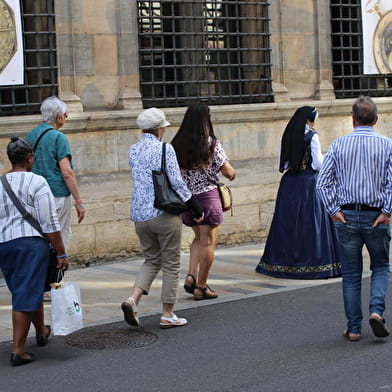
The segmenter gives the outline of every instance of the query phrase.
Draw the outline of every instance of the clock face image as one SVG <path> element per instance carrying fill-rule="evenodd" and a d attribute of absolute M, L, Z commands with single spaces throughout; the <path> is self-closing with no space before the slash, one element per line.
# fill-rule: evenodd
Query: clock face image
<path fill-rule="evenodd" d="M 392 11 L 390 11 L 383 15 L 379 21 L 374 34 L 374 58 L 379 71 L 379 72 L 384 74 L 388 73 L 392 73 Z"/>
<path fill-rule="evenodd" d="M 15 22 L 14 14 L 12 10 L 4 0 L 0 0 L 0 73 L 1 73 L 15 54 L 17 50 L 17 40 Z"/>

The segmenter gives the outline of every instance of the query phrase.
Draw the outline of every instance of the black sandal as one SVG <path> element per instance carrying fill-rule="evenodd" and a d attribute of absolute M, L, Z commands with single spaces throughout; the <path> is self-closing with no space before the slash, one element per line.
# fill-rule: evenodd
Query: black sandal
<path fill-rule="evenodd" d="M 203 293 L 200 295 L 194 294 L 194 300 L 198 300 L 196 301 L 203 300 L 214 299 L 218 297 L 218 294 L 217 294 L 207 285 L 205 288 L 197 286 L 196 285 L 194 289 L 200 290 Z M 208 288 L 214 294 L 208 294 L 207 292 Z"/>
<path fill-rule="evenodd" d="M 196 281 L 195 277 L 191 274 L 188 274 L 185 279 L 185 283 L 184 286 L 183 286 L 186 292 L 192 294 L 194 293 L 194 290 L 196 285 Z M 190 277 L 193 279 L 193 283 L 191 285 L 187 284 L 187 280 L 189 276 Z"/>
<path fill-rule="evenodd" d="M 35 360 L 35 356 L 33 354 L 29 353 L 25 353 L 29 356 L 26 358 L 21 356 L 15 353 L 11 353 L 10 360 L 11 367 L 12 366 L 18 366 L 30 363 L 34 361 Z"/>
<path fill-rule="evenodd" d="M 49 337 L 51 333 L 51 329 L 50 325 L 46 325 L 45 327 L 47 328 L 48 332 L 44 335 L 36 336 L 36 341 L 38 346 L 46 346 L 48 342 Z"/>

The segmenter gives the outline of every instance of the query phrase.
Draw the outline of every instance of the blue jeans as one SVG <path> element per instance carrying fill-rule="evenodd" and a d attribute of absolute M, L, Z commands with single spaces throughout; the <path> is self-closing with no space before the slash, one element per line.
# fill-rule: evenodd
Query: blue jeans
<path fill-rule="evenodd" d="M 389 263 L 389 251 L 391 235 L 389 225 L 382 224 L 374 228 L 372 226 L 379 212 L 375 211 L 359 211 L 343 210 L 347 223 L 335 223 L 339 242 L 340 255 L 342 266 L 343 288 L 343 294 L 345 313 L 348 321 L 347 326 L 350 333 L 361 333 L 362 314 L 361 293 L 361 286 L 363 267 L 362 253 L 363 245 L 366 245 L 370 258 L 371 280 L 369 307 L 369 314 L 376 313 L 382 316 L 385 309 L 385 298 L 387 290 L 390 272 Z"/>

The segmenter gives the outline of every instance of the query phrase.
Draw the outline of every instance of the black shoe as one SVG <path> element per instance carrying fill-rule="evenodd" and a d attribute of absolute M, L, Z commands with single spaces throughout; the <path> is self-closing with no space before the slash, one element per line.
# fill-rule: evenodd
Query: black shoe
<path fill-rule="evenodd" d="M 10 362 L 11 366 L 18 366 L 26 364 L 34 361 L 35 360 L 35 356 L 33 354 L 27 353 L 30 357 L 28 358 L 24 358 L 17 354 L 13 353 L 11 353 Z"/>
<path fill-rule="evenodd" d="M 47 345 L 49 337 L 51 333 L 51 327 L 48 325 L 44 326 L 48 329 L 48 333 L 46 335 L 36 336 L 36 341 L 38 346 L 43 346 Z"/>
<path fill-rule="evenodd" d="M 369 319 L 369 323 L 375 336 L 381 338 L 389 336 L 389 331 L 386 326 L 385 324 L 385 320 L 380 316 L 375 314 L 372 314 Z"/>

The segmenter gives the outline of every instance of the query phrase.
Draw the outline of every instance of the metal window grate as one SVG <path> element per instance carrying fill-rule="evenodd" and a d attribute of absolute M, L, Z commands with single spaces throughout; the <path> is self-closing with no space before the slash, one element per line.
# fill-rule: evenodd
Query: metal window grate
<path fill-rule="evenodd" d="M 201 101 L 211 104 L 227 104 L 269 102 L 273 100 L 271 85 L 270 35 L 269 30 L 268 1 L 216 0 L 163 0 L 161 1 L 137 1 L 138 9 L 139 39 L 140 79 L 143 103 L 145 107 L 157 106 L 162 107 L 182 106 L 194 101 Z"/>
<path fill-rule="evenodd" d="M 0 115 L 31 114 L 39 113 L 39 108 L 43 99 L 51 95 L 57 94 L 57 70 L 56 47 L 54 0 L 22 0 L 20 4 L 21 8 L 22 28 L 24 55 L 24 84 L 12 86 L 0 86 Z"/>
<path fill-rule="evenodd" d="M 336 98 L 355 98 L 362 94 L 372 96 L 392 96 L 392 79 L 391 75 L 363 75 L 363 52 L 362 29 L 362 21 L 360 0 L 331 0 L 330 6 L 331 10 L 332 42 L 332 56 L 333 78 Z"/>

